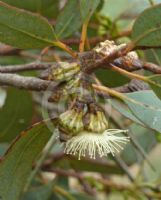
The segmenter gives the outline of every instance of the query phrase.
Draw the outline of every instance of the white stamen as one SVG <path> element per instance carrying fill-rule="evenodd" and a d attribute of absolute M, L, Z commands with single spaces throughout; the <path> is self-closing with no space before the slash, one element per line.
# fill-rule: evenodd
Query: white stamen
<path fill-rule="evenodd" d="M 123 136 L 116 136 L 115 134 L 123 133 L 127 133 L 127 130 L 113 129 L 106 129 L 102 134 L 100 133 L 95 133 L 91 132 L 83 131 L 81 133 L 76 136 L 74 136 L 65 143 L 65 148 L 64 152 L 67 154 L 78 155 L 78 158 L 80 161 L 81 157 L 86 157 L 84 156 L 89 155 L 90 158 L 95 159 L 97 153 L 100 157 L 107 156 L 110 152 L 114 157 L 115 152 L 118 152 L 124 148 L 120 145 L 122 144 L 126 144 L 129 140 L 129 137 Z"/>

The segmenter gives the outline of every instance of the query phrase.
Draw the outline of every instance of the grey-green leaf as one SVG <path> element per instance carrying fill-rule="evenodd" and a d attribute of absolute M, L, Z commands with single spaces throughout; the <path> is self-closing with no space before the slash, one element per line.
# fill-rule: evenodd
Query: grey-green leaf
<path fill-rule="evenodd" d="M 27 0 L 1 0 L 4 2 L 10 5 L 27 10 L 37 13 L 38 13 L 46 17 L 51 18 L 56 17 L 59 11 L 59 5 L 60 1 L 58 0 Z"/>
<path fill-rule="evenodd" d="M 55 162 L 54 165 L 55 166 L 61 167 L 62 166 L 71 166 L 76 170 L 82 171 L 97 172 L 105 174 L 123 174 L 122 168 L 121 170 L 115 163 L 111 161 L 102 163 L 101 164 L 98 162 L 94 160 L 87 159 L 83 159 L 80 161 L 76 158 L 70 158 L 67 156 L 64 157 L 64 158 L 59 161 Z"/>
<path fill-rule="evenodd" d="M 149 76 L 149 78 L 153 83 L 154 84 L 150 83 L 148 84 L 150 85 L 152 89 L 158 97 L 159 98 L 161 99 L 161 75 L 151 75 L 153 76 Z"/>
<path fill-rule="evenodd" d="M 151 7 L 147 9 L 143 12 L 141 14 L 135 22 L 133 27 L 132 34 L 132 39 L 134 42 L 136 46 L 156 46 L 156 47 L 161 45 L 161 8 L 161 4 L 158 4 L 158 5 Z"/>
<path fill-rule="evenodd" d="M 157 96 L 151 91 L 145 91 L 143 92 L 136 92 L 128 94 L 127 96 L 134 100 L 133 102 L 128 100 L 125 100 L 125 102 L 128 106 L 134 115 L 143 123 L 148 127 L 161 133 L 161 102 Z"/>
<path fill-rule="evenodd" d="M 80 28 L 81 24 L 81 19 L 79 5 L 79 1 L 72 0 L 68 0 L 68 1 L 65 7 L 60 14 L 57 19 L 55 27 L 55 31 L 58 38 L 64 38 L 69 36 L 73 33 Z"/>
<path fill-rule="evenodd" d="M 25 193 L 23 197 L 23 200 L 49 200 L 50 196 L 51 197 L 53 190 L 53 186 L 54 188 L 55 183 L 56 182 L 52 181 L 50 182 L 45 185 L 40 186 L 36 188 L 34 188 L 31 190 Z"/>
<path fill-rule="evenodd" d="M 33 162 L 37 157 L 43 149 L 46 144 L 50 138 L 52 134 L 47 127 L 45 123 L 38 123 L 26 131 L 21 133 L 21 134 L 17 140 L 13 143 L 0 163 L 0 195 L 1 199 L 6 200 L 19 200 L 19 199 L 28 177 L 31 171 Z"/>
<path fill-rule="evenodd" d="M 17 136 L 18 134 L 29 126 L 32 118 L 33 112 L 33 105 L 32 98 L 30 93 L 26 91 L 19 91 L 18 89 L 10 88 L 9 88 L 8 87 L 6 100 L 4 105 L 1 109 L 0 107 L 0 125 L 1 123 L 0 130 L 0 141 L 3 142 L 9 142 Z"/>
<path fill-rule="evenodd" d="M 121 104 L 117 101 L 115 100 L 109 101 L 109 103 L 119 112 L 124 116 L 129 119 L 138 124 L 143 125 L 141 121 L 137 118 L 133 114 L 129 109 Z"/>
<path fill-rule="evenodd" d="M 79 0 L 80 2 L 80 9 L 83 22 L 89 19 L 90 19 L 90 18 L 93 14 L 100 2 L 100 0 Z"/>
<path fill-rule="evenodd" d="M 0 41 L 7 44 L 20 48 L 26 49 L 39 48 L 44 48 L 44 47 L 53 45 L 55 37 L 54 38 L 54 33 L 53 29 L 45 18 L 42 17 L 34 14 L 27 11 L 16 8 L 8 5 L 0 1 Z"/>

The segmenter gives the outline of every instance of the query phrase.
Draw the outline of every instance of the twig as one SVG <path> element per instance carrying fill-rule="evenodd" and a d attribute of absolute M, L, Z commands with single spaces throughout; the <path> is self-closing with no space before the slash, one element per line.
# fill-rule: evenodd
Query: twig
<path fill-rule="evenodd" d="M 39 79 L 40 78 L 30 77 L 26 77 L 14 74 L 6 74 L 0 73 L 0 84 L 2 85 L 9 86 L 13 86 L 17 88 L 30 90 L 39 91 L 44 91 L 48 89 L 49 87 L 52 91 L 54 87 L 55 89 L 55 84 L 53 82 Z"/>
<path fill-rule="evenodd" d="M 53 43 L 56 44 L 54 45 L 62 49 L 71 55 L 73 58 L 77 58 L 77 53 L 74 51 L 68 46 L 62 42 L 61 41 L 57 41 Z"/>
<path fill-rule="evenodd" d="M 0 73 L 12 73 L 25 71 L 36 70 L 43 70 L 48 68 L 52 66 L 54 64 L 50 63 L 41 63 L 33 62 L 35 63 L 30 63 L 21 65 L 17 65 L 5 66 L 0 66 Z"/>
<path fill-rule="evenodd" d="M 75 198 L 68 192 L 63 188 L 57 185 L 55 185 L 53 189 L 54 193 L 60 194 L 62 196 L 67 200 L 75 200 Z"/>
<path fill-rule="evenodd" d="M 161 74 L 161 67 L 155 64 L 148 62 L 144 62 L 143 65 L 143 69 L 150 71 L 156 74 Z"/>
<path fill-rule="evenodd" d="M 148 187 L 144 184 L 140 185 L 122 184 L 119 184 L 114 182 L 110 180 L 106 180 L 101 178 L 95 178 L 94 181 L 97 182 L 98 182 L 105 186 L 105 190 L 107 188 L 109 192 L 109 189 L 114 189 L 120 191 L 128 191 L 133 193 L 142 192 L 143 192 L 143 194 L 150 198 L 155 198 L 155 197 L 160 199 L 161 197 L 161 196 L 160 192 L 153 193 L 153 192 L 145 190 L 143 189 L 149 188 L 149 185 Z M 79 179 L 79 174 L 75 172 L 70 170 L 56 169 L 47 169 L 46 171 L 52 172 L 62 176 L 69 177 L 71 176 L 72 177 Z M 85 181 L 86 177 L 83 175 L 81 175 L 81 179 L 82 177 Z"/>
<path fill-rule="evenodd" d="M 92 51 L 81 53 L 79 53 L 78 56 L 79 57 L 82 68 L 83 69 L 84 67 L 84 71 L 88 73 L 90 73 L 94 71 L 96 69 L 105 65 L 105 66 L 110 63 L 114 61 L 116 59 L 120 57 L 125 56 L 128 52 L 129 45 L 125 45 L 113 51 L 109 54 L 108 55 L 103 57 L 98 55 L 99 54 L 94 51 Z"/>
<path fill-rule="evenodd" d="M 126 30 L 124 31 L 119 33 L 115 36 L 106 35 L 102 36 L 96 36 L 92 38 L 89 38 L 89 43 L 93 45 L 96 45 L 100 42 L 104 41 L 108 39 L 109 40 L 113 39 L 113 40 L 121 37 L 128 36 L 131 34 L 131 30 Z M 68 45 L 76 45 L 80 43 L 80 39 L 78 38 L 71 38 L 67 39 L 61 41 Z"/>
<path fill-rule="evenodd" d="M 22 50 L 15 48 L 14 48 L 10 46 L 2 44 L 0 46 L 0 56 L 2 56 L 15 55 L 20 54 L 18 53 Z"/>
<path fill-rule="evenodd" d="M 52 168 L 54 169 L 49 169 L 49 171 L 57 174 L 63 176 L 65 176 L 70 177 L 68 176 L 74 177 L 80 181 L 83 185 L 85 192 L 90 195 L 94 196 L 95 194 L 95 192 L 86 180 L 85 180 L 83 175 L 79 173 L 72 170 L 68 171 L 62 170 L 64 169 L 56 168 Z"/>
<path fill-rule="evenodd" d="M 36 91 L 40 91 L 51 90 L 55 89 L 56 85 L 54 82 L 40 79 L 35 77 L 25 77 L 20 75 L 7 73 L 0 73 L 0 85 L 5 86 L 12 86 L 21 89 L 26 89 Z M 146 85 L 141 82 L 136 80 L 132 80 L 129 84 L 119 87 L 113 89 L 116 91 L 122 93 L 132 92 L 140 90 L 147 90 L 148 88 Z M 100 95 L 109 98 L 110 96 L 106 93 L 108 92 L 100 91 L 96 87 L 96 92 Z"/>
<path fill-rule="evenodd" d="M 130 72 L 142 69 L 152 72 L 156 74 L 161 74 L 161 67 L 153 63 L 148 62 L 144 62 L 139 59 L 129 59 L 127 64 L 127 62 L 125 63 L 123 62 L 123 58 L 119 58 L 117 59 L 113 62 L 114 64 L 115 65 L 119 67 L 128 71 L 132 71 Z M 107 69 L 107 66 L 106 67 Z"/>
<path fill-rule="evenodd" d="M 126 76 L 131 79 L 136 79 L 141 80 L 147 82 L 148 78 L 144 76 L 137 74 L 129 72 L 123 69 L 119 68 L 116 66 L 112 64 L 110 64 L 112 70 L 115 71 L 119 72 L 121 74 Z"/>
<path fill-rule="evenodd" d="M 114 159 L 116 162 L 126 174 L 128 176 L 129 180 L 131 180 L 133 183 L 135 179 L 134 179 L 129 170 L 127 165 L 126 164 L 119 156 L 115 156 Z"/>
<path fill-rule="evenodd" d="M 79 51 L 82 52 L 84 51 L 85 42 L 87 37 L 87 29 L 89 20 L 87 19 L 83 24 L 82 30 L 80 43 L 79 47 Z"/>
<path fill-rule="evenodd" d="M 144 82 L 139 80 L 134 79 L 129 82 L 129 83 L 119 87 L 111 88 L 114 90 L 120 93 L 129 93 L 139 91 L 149 90 L 149 86 L 145 83 Z M 98 90 L 100 89 L 95 88 L 95 91 L 98 95 L 103 97 L 107 99 L 111 98 L 110 94 L 107 94 L 107 92 L 101 91 Z"/>
<path fill-rule="evenodd" d="M 79 179 L 79 178 L 84 179 L 85 179 L 84 175 L 81 175 L 81 178 L 80 176 L 80 174 L 77 173 L 72 170 L 65 170 L 58 168 L 54 168 L 56 169 L 47 169 L 46 171 L 52 172 L 58 174 L 62 176 L 71 177 L 69 176 Z M 100 178 L 99 178 L 95 179 L 95 180 L 109 187 L 115 188 L 116 189 L 123 190 L 127 189 L 126 185 L 120 185 L 113 182 L 109 180 L 105 180 Z"/>

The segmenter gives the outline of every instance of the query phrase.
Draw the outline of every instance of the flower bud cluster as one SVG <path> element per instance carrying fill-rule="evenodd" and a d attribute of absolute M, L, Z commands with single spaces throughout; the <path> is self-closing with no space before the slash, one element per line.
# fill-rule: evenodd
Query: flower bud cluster
<path fill-rule="evenodd" d="M 67 81 L 73 78 L 73 76 L 79 73 L 80 71 L 80 67 L 77 63 L 73 62 L 71 63 L 63 62 L 59 62 L 57 63 L 48 69 L 43 71 L 43 72 L 40 76 L 40 78 L 53 81 Z"/>
<path fill-rule="evenodd" d="M 80 132 L 84 130 L 95 133 L 101 133 L 107 129 L 108 127 L 108 122 L 104 113 L 100 107 L 96 104 L 95 103 L 91 103 L 88 105 L 83 102 L 77 100 L 74 106 L 70 109 L 66 111 L 59 116 L 59 121 L 60 127 L 62 127 L 66 129 L 70 136 L 71 135 L 76 135 L 80 133 Z"/>

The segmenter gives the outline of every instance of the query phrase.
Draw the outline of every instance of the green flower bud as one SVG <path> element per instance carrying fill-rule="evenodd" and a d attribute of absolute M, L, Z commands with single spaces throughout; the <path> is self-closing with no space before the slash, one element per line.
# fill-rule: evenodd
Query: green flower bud
<path fill-rule="evenodd" d="M 89 123 L 87 127 L 87 130 L 92 131 L 98 133 L 104 131 L 108 128 L 108 122 L 106 118 L 104 113 L 102 111 L 98 111 L 95 113 L 90 113 L 89 116 Z"/>
<path fill-rule="evenodd" d="M 68 110 L 60 115 L 59 118 L 59 122 L 60 126 L 64 127 L 69 133 L 70 134 L 72 135 L 77 133 L 83 130 L 84 128 L 83 118 L 84 112 L 82 106 L 84 105 L 80 105 L 80 108 L 79 105 L 76 105 L 76 106 L 69 110 Z"/>
<path fill-rule="evenodd" d="M 88 122 L 86 124 L 86 129 L 89 131 L 95 132 L 97 133 L 105 131 L 108 127 L 108 120 L 107 120 L 105 115 L 103 111 L 97 104 L 93 103 L 92 102 L 89 106 L 89 108 L 87 116 L 87 120 Z"/>

